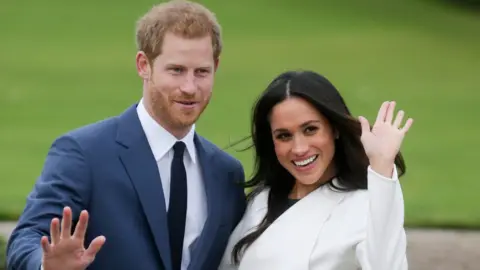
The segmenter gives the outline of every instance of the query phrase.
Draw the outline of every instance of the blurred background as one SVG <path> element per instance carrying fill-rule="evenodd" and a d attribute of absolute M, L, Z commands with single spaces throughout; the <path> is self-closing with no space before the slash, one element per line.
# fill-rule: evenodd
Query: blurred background
<path fill-rule="evenodd" d="M 402 148 L 407 164 L 407 176 L 402 180 L 406 205 L 406 225 L 410 227 L 470 229 L 480 228 L 478 163 L 480 146 L 480 109 L 474 107 L 480 103 L 480 1 L 388 0 L 258 0 L 226 1 L 200 1 L 215 12 L 223 28 L 224 46 L 212 101 L 197 126 L 199 132 L 221 146 L 249 134 L 250 110 L 257 96 L 278 73 L 291 69 L 311 69 L 324 75 L 338 87 L 355 115 L 364 115 L 373 120 L 382 101 L 394 100 L 416 121 Z M 24 207 L 26 198 L 42 168 L 46 153 L 54 139 L 68 130 L 118 114 L 141 98 L 141 80 L 136 76 L 134 30 L 136 20 L 158 1 L 148 0 L 91 0 L 77 1 L 43 0 L 0 0 L 0 219 L 14 222 Z M 251 152 L 229 151 L 242 161 L 249 175 L 252 163 Z"/>

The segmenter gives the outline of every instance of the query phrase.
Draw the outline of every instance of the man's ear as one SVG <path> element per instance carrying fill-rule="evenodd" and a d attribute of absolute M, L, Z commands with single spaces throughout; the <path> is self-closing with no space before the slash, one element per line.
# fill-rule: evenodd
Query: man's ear
<path fill-rule="evenodd" d="M 139 51 L 136 55 L 136 66 L 138 75 L 145 80 L 147 80 L 150 78 L 151 74 L 151 69 L 150 64 L 148 58 L 144 52 L 143 51 Z"/>

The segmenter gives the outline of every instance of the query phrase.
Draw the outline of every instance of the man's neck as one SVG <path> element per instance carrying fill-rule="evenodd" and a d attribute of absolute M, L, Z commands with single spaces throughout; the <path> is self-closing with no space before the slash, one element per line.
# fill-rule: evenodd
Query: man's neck
<path fill-rule="evenodd" d="M 170 124 L 159 117 L 156 116 L 153 111 L 153 108 L 144 102 L 143 103 L 143 104 L 147 112 L 154 121 L 156 122 L 168 132 L 173 135 L 173 136 L 179 140 L 183 139 L 191 130 L 192 129 L 192 125 L 188 126 L 177 126 Z"/>

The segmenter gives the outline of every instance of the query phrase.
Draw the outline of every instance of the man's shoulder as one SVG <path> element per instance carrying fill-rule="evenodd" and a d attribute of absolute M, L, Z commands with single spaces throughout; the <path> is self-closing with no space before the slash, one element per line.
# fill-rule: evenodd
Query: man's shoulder
<path fill-rule="evenodd" d="M 105 133 L 110 133 L 116 130 L 116 126 L 118 121 L 118 116 L 112 116 L 95 122 L 89 123 L 71 130 L 66 133 L 66 134 L 79 139 L 93 138 L 97 138 L 99 136 L 105 135 Z"/>
<path fill-rule="evenodd" d="M 109 141 L 114 141 L 116 134 L 118 122 L 118 116 L 111 116 L 95 122 L 92 122 L 65 132 L 59 135 L 55 140 L 56 141 L 64 139 L 72 140 L 82 148 L 86 149 L 91 148 L 95 148 L 108 145 L 104 142 Z"/>

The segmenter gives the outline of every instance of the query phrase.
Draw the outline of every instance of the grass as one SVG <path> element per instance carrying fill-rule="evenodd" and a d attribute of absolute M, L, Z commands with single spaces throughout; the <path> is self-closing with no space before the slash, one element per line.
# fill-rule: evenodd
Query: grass
<path fill-rule="evenodd" d="M 480 187 L 476 174 L 479 129 L 477 116 L 480 112 L 475 106 L 480 100 L 478 72 L 480 68 L 480 34 L 480 21 L 475 13 L 454 8 L 430 1 L 407 1 L 395 2 L 375 0 L 363 1 L 323 1 L 305 0 L 300 4 L 284 0 L 249 1 L 212 1 L 202 1 L 215 11 L 224 28 L 225 45 L 212 102 L 198 124 L 198 131 L 221 146 L 248 133 L 251 103 L 274 76 L 287 69 L 313 69 L 327 76 L 342 92 L 355 115 L 364 114 L 372 120 L 382 100 L 395 99 L 416 121 L 405 142 L 403 150 L 407 161 L 408 172 L 403 181 L 406 204 L 406 223 L 411 226 L 480 227 L 477 193 Z M 53 139 L 68 130 L 119 113 L 141 97 L 141 85 L 134 68 L 134 21 L 156 1 L 118 1 L 114 4 L 90 0 L 79 2 L 53 0 L 43 1 L 19 1 L 7 0 L 0 10 L 1 40 L 0 47 L 0 180 L 0 218 L 14 219 L 22 212 L 26 197 L 42 167 L 46 152 Z M 251 152 L 231 152 L 245 164 L 247 173 L 251 172 Z"/>

